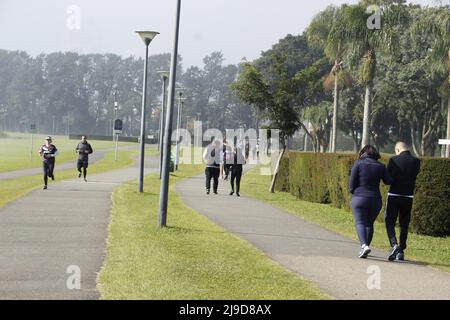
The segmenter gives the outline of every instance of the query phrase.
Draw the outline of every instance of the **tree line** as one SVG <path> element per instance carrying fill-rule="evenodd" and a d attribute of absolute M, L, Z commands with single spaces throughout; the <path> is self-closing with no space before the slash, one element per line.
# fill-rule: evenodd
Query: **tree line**
<path fill-rule="evenodd" d="M 296 132 L 302 128 L 313 142 L 314 151 L 336 151 L 344 146 L 338 146 L 339 137 L 345 136 L 352 139 L 355 150 L 370 142 L 381 148 L 397 139 L 401 139 L 411 144 L 419 156 L 439 154 L 438 139 L 450 136 L 447 117 L 450 111 L 449 87 L 450 53 L 450 6 L 423 7 L 419 5 L 408 4 L 403 0 L 364 0 L 355 5 L 330 6 L 316 15 L 304 33 L 297 36 L 289 35 L 280 41 L 254 61 L 243 65 L 237 80 L 231 86 L 243 101 L 257 108 L 265 119 L 268 127 L 281 128 L 285 143 Z M 374 27 L 369 27 L 373 19 Z M 379 17 L 379 26 L 375 26 Z"/>
<path fill-rule="evenodd" d="M 0 131 L 17 131 L 28 132 L 32 123 L 36 125 L 38 132 L 45 134 L 66 134 L 71 133 L 105 135 L 111 135 L 114 117 L 123 119 L 123 134 L 129 136 L 139 136 L 141 107 L 143 68 L 144 60 L 133 56 L 124 58 L 114 54 L 80 54 L 73 52 L 58 52 L 32 57 L 25 52 L 0 50 Z M 183 93 L 183 107 L 182 126 L 193 130 L 193 121 L 200 120 L 207 126 L 222 129 L 240 127 L 246 128 L 255 126 L 255 112 L 233 94 L 228 85 L 236 79 L 239 67 L 235 65 L 225 65 L 223 54 L 219 52 L 214 52 L 203 59 L 203 67 L 192 66 L 183 71 L 181 56 L 179 60 L 177 80 L 177 97 L 180 89 Z M 170 54 L 150 55 L 148 69 L 147 126 L 149 134 L 156 134 L 159 128 L 162 99 L 162 80 L 157 71 L 169 71 Z M 115 98 L 118 103 L 118 110 L 113 109 Z M 178 98 L 174 104 L 178 106 Z"/>

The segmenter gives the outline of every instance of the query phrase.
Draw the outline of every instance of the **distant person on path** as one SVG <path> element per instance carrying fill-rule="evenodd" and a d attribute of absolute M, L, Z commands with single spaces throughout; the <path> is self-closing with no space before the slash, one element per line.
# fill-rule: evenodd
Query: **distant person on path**
<path fill-rule="evenodd" d="M 392 157 L 388 164 L 388 170 L 393 180 L 389 190 L 385 213 L 385 219 L 387 234 L 392 248 L 388 257 L 388 261 L 399 260 L 404 260 L 404 251 L 407 246 L 407 241 L 408 229 L 411 218 L 411 213 L 413 202 L 413 198 L 416 180 L 418 174 L 420 170 L 420 160 L 411 154 L 406 143 L 400 141 L 395 144 L 395 150 L 396 156 Z M 395 229 L 397 218 L 399 218 L 400 232 L 400 243 L 397 241 Z"/>
<path fill-rule="evenodd" d="M 241 148 L 239 146 L 235 146 L 233 149 L 232 155 L 231 176 L 231 190 L 230 195 L 233 195 L 236 189 L 236 192 L 236 196 L 240 197 L 240 184 L 243 171 L 243 166 L 246 162 L 244 155 Z M 235 187 L 235 180 L 236 182 L 236 188 Z"/>
<path fill-rule="evenodd" d="M 223 162 L 222 160 L 222 162 L 220 171 L 221 175 L 224 180 L 228 180 L 228 178 L 230 171 L 231 166 L 230 164 L 232 161 L 232 149 L 227 143 L 227 141 L 225 137 L 223 140 L 222 155 Z"/>
<path fill-rule="evenodd" d="M 83 173 L 84 181 L 87 182 L 86 175 L 87 177 L 87 170 L 88 166 L 89 154 L 93 154 L 93 150 L 91 146 L 87 141 L 87 136 L 83 135 L 80 142 L 77 146 L 75 150 L 78 154 L 77 169 L 79 173 L 78 175 L 79 179 Z M 83 172 L 80 170 L 83 169 Z"/>
<path fill-rule="evenodd" d="M 213 190 L 214 194 L 218 194 L 218 186 L 220 173 L 221 159 L 221 144 L 219 140 L 216 140 L 206 148 L 203 157 L 206 162 L 205 177 L 206 175 L 206 194 L 209 195 L 211 187 L 211 179 L 213 179 Z"/>
<path fill-rule="evenodd" d="M 367 144 L 359 153 L 359 158 L 355 163 L 351 171 L 351 176 L 349 182 L 349 192 L 353 195 L 351 203 L 354 216 L 356 229 L 361 246 L 359 257 L 366 258 L 371 251 L 370 246 L 373 237 L 374 229 L 374 223 L 382 207 L 382 199 L 379 186 L 382 179 L 385 184 L 391 184 L 391 178 L 385 165 L 379 162 L 380 155 L 375 147 Z"/>
<path fill-rule="evenodd" d="M 52 139 L 49 135 L 45 139 L 45 144 L 40 147 L 39 152 L 43 162 L 44 184 L 43 190 L 47 190 L 48 180 L 49 176 L 53 180 L 55 180 L 54 174 L 55 160 L 58 151 L 55 145 L 52 144 Z"/>

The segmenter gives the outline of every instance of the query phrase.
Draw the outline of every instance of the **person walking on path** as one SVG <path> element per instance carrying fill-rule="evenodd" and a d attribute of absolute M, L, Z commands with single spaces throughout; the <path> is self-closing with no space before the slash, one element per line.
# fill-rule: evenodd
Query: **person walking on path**
<path fill-rule="evenodd" d="M 87 177 L 87 171 L 89 158 L 89 154 L 92 154 L 93 152 L 92 146 L 87 142 L 87 136 L 83 135 L 80 142 L 77 146 L 75 150 L 78 154 L 77 169 L 79 173 L 78 174 L 79 179 L 83 173 L 83 175 L 84 181 L 87 182 L 86 175 Z M 80 170 L 83 169 L 83 172 Z"/>
<path fill-rule="evenodd" d="M 43 190 L 46 190 L 48 185 L 48 180 L 49 176 L 52 180 L 55 180 L 54 174 L 55 160 L 58 151 L 55 145 L 52 144 L 52 139 L 49 135 L 45 139 L 45 144 L 40 147 L 39 152 L 43 162 L 44 184 Z"/>
<path fill-rule="evenodd" d="M 240 147 L 236 146 L 235 146 L 232 153 L 232 158 L 233 160 L 230 171 L 231 171 L 231 190 L 230 195 L 234 195 L 235 189 L 236 191 L 236 196 L 240 197 L 240 184 L 243 171 L 243 165 L 246 163 L 244 155 Z M 235 188 L 235 180 L 236 182 L 236 189 Z"/>
<path fill-rule="evenodd" d="M 385 212 L 385 219 L 386 229 L 389 241 L 392 248 L 388 257 L 388 261 L 399 260 L 404 260 L 404 251 L 407 246 L 407 241 L 408 229 L 411 218 L 411 213 L 413 202 L 413 198 L 416 180 L 420 170 L 420 160 L 412 155 L 407 146 L 403 141 L 398 141 L 395 146 L 395 151 L 396 155 L 390 159 L 387 168 L 393 180 L 389 190 Z M 397 241 L 395 229 L 395 225 L 398 218 L 400 227 L 400 243 Z"/>
<path fill-rule="evenodd" d="M 221 144 L 219 140 L 215 140 L 214 143 L 210 144 L 205 150 L 204 155 L 203 153 L 203 158 L 206 162 L 205 177 L 206 175 L 206 194 L 210 195 L 211 183 L 211 179 L 213 179 L 213 193 L 218 195 L 218 186 L 220 173 L 221 159 L 221 151 L 220 144 Z"/>
<path fill-rule="evenodd" d="M 392 180 L 385 165 L 379 162 L 380 156 L 376 148 L 370 145 L 366 145 L 359 153 L 359 158 L 355 163 L 352 169 L 349 184 L 349 192 L 353 195 L 351 203 L 354 216 L 356 229 L 361 246 L 359 257 L 366 258 L 371 251 L 370 246 L 373 237 L 374 229 L 374 223 L 382 207 L 382 199 L 379 186 L 382 179 L 385 184 L 390 184 Z"/>
<path fill-rule="evenodd" d="M 231 147 L 227 144 L 227 141 L 225 137 L 223 140 L 222 154 L 221 156 L 223 160 L 221 164 L 221 168 L 220 170 L 221 176 L 226 182 L 228 179 L 229 174 L 232 166 L 230 163 L 232 162 L 232 151 Z"/>

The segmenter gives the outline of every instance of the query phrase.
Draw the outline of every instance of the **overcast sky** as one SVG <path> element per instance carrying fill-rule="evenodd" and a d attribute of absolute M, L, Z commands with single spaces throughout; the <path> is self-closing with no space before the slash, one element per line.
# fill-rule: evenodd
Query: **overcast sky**
<path fill-rule="evenodd" d="M 114 53 L 124 56 L 134 55 L 143 56 L 144 46 L 138 36 L 134 34 L 135 30 L 154 30 L 161 33 L 150 46 L 150 54 L 162 53 L 171 51 L 174 26 L 175 0 L 0 0 L 0 49 L 23 50 L 33 55 L 50 52 L 71 50 L 83 53 Z M 203 57 L 214 51 L 223 51 L 227 63 L 238 63 L 244 57 L 250 60 L 257 58 L 261 52 L 268 49 L 281 38 L 288 34 L 299 34 L 304 30 L 314 15 L 331 4 L 356 3 L 356 0 L 182 0 L 182 6 L 179 53 L 183 56 L 184 66 L 201 65 Z M 435 0 L 418 0 L 413 2 L 427 5 L 435 3 Z M 450 0 L 443 0 L 445 4 Z M 78 23 L 78 9 L 80 18 Z"/>

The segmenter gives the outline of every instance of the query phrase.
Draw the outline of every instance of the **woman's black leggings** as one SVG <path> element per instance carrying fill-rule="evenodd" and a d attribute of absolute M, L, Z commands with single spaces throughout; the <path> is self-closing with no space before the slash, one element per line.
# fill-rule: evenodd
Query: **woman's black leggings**
<path fill-rule="evenodd" d="M 374 223 L 381 209 L 382 205 L 382 198 L 374 198 L 353 196 L 352 200 L 351 205 L 352 206 L 356 229 L 361 245 L 370 245 L 373 237 L 374 229 Z"/>
<path fill-rule="evenodd" d="M 48 183 L 48 177 L 52 178 L 54 169 L 55 161 L 54 161 L 48 160 L 50 161 L 44 161 L 43 164 L 44 182 L 45 185 L 49 184 Z"/>

